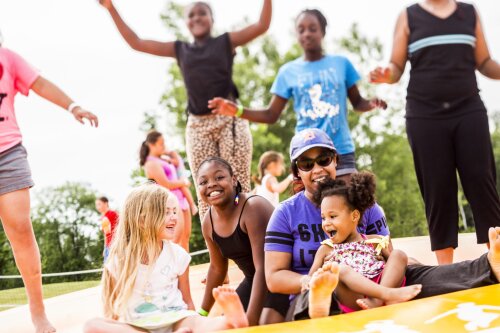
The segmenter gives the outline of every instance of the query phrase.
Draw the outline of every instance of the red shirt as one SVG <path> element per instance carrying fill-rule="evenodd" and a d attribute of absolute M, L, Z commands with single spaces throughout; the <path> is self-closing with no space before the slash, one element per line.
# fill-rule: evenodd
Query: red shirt
<path fill-rule="evenodd" d="M 109 220 L 110 226 L 110 232 L 108 233 L 105 232 L 105 246 L 108 247 L 110 246 L 113 235 L 115 230 L 118 223 L 118 216 L 117 212 L 110 210 L 109 210 L 104 214 L 103 218 L 103 222 L 105 218 Z"/>

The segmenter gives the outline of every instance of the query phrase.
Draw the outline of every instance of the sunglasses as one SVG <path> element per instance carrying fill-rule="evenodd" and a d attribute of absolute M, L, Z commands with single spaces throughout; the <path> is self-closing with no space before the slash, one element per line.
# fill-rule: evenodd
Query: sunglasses
<path fill-rule="evenodd" d="M 307 171 L 311 171 L 314 167 L 315 163 L 316 164 L 321 167 L 326 167 L 330 165 L 336 158 L 336 155 L 333 153 L 325 153 L 320 155 L 313 159 L 304 158 L 300 158 L 296 160 L 296 166 L 301 170 L 307 172 Z"/>

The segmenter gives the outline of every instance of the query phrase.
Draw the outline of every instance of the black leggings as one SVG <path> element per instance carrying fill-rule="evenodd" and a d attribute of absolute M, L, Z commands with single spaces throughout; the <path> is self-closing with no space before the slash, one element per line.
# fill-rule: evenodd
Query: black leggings
<path fill-rule="evenodd" d="M 424 200 L 427 220 L 429 228 L 432 251 L 458 246 L 458 199 L 457 170 L 466 197 L 472 209 L 478 243 L 488 243 L 488 228 L 497 225 L 500 218 L 500 201 L 496 188 L 496 177 L 495 164 L 490 135 L 487 115 L 485 111 L 479 111 L 451 118 L 444 119 L 410 118 L 406 120 L 408 139 L 412 150 L 416 173 L 421 193 Z"/>
<path fill-rule="evenodd" d="M 483 254 L 480 258 L 473 260 L 460 262 L 448 265 L 433 266 L 421 265 L 412 265 L 408 266 L 405 274 L 406 278 L 406 285 L 422 284 L 422 292 L 414 299 L 440 295 L 448 293 L 491 285 L 499 282 L 494 275 L 487 259 L 487 254 Z M 297 296 L 291 305 L 287 317 L 287 321 L 296 320 L 309 319 L 308 291 Z M 341 313 L 334 294 L 332 292 L 332 300 L 330 310 L 330 315 L 335 315 Z"/>

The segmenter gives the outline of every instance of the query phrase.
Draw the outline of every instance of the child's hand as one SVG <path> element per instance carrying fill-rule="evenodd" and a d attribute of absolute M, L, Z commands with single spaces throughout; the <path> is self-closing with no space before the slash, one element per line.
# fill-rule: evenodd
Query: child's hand
<path fill-rule="evenodd" d="M 370 82 L 373 83 L 392 83 L 392 73 L 390 68 L 386 67 L 387 68 L 378 67 L 377 68 L 371 71 L 369 75 L 370 77 Z"/>
<path fill-rule="evenodd" d="M 84 123 L 83 119 L 87 119 L 89 121 L 90 125 L 94 127 L 98 127 L 98 118 L 92 113 L 81 108 L 81 107 L 77 106 L 72 109 L 71 112 L 75 119 L 82 124 L 84 124 Z"/>
<path fill-rule="evenodd" d="M 212 113 L 215 114 L 234 117 L 236 115 L 237 111 L 237 105 L 233 102 L 232 101 L 217 97 L 208 101 L 208 106 L 211 110 L 212 108 Z"/>
<path fill-rule="evenodd" d="M 109 10 L 113 7 L 113 5 L 112 0 L 99 0 L 99 3 L 105 8 Z"/>
<path fill-rule="evenodd" d="M 370 104 L 372 107 L 373 108 L 380 108 L 385 110 L 387 107 L 387 103 L 383 100 L 378 98 L 374 98 L 370 100 Z"/>

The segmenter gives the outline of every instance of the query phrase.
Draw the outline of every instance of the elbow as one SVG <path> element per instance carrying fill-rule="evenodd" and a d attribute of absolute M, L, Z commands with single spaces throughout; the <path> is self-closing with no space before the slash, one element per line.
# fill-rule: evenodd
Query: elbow
<path fill-rule="evenodd" d="M 275 279 L 273 279 L 273 274 L 266 274 L 265 279 L 268 291 L 272 293 L 279 293 L 280 289 L 279 287 L 279 283 L 276 283 Z"/>

